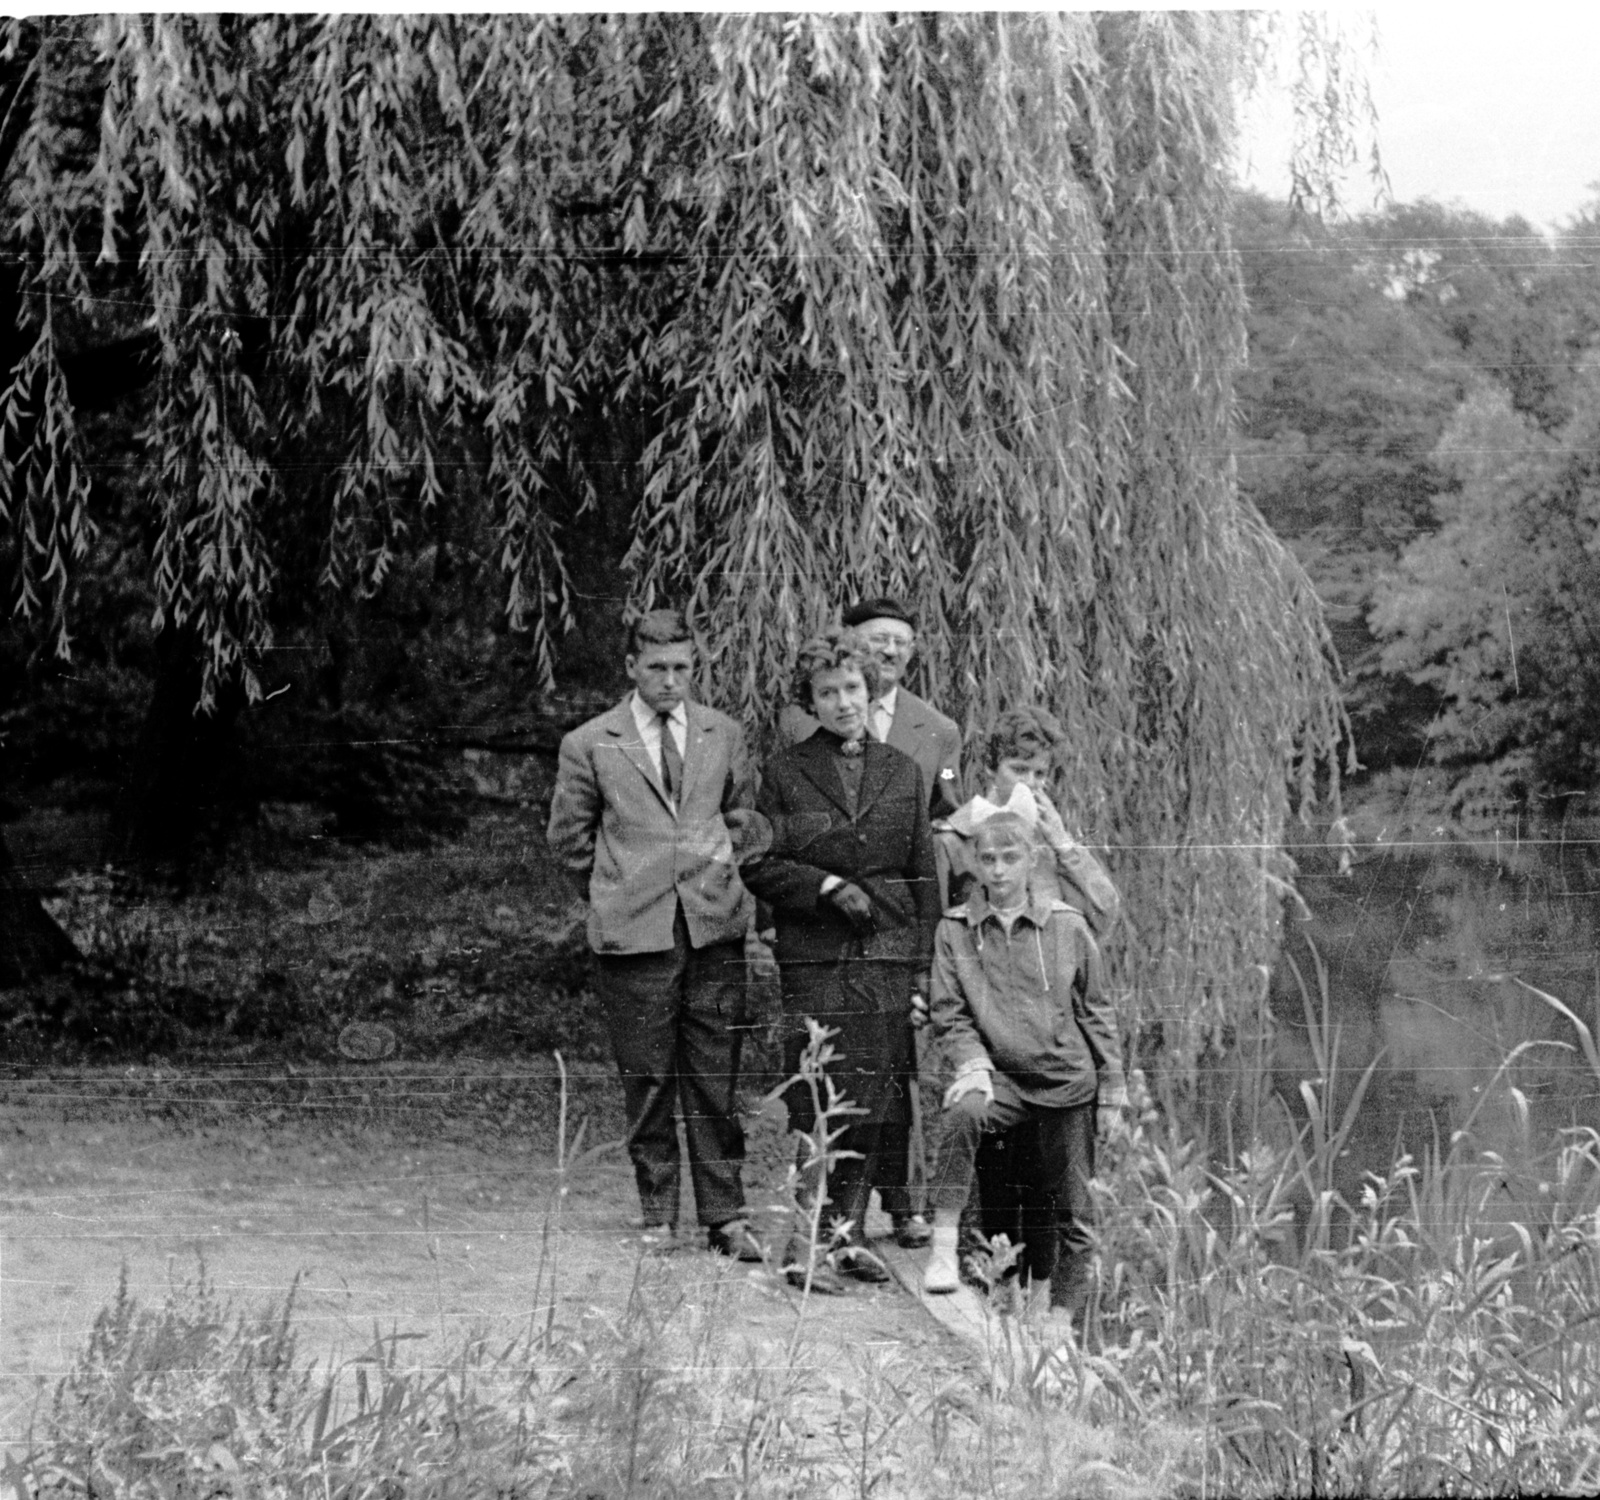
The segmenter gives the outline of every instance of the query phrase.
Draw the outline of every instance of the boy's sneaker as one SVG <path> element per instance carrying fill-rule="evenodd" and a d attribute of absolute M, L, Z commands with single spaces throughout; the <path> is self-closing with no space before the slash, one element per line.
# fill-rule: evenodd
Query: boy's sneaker
<path fill-rule="evenodd" d="M 961 1272 L 953 1230 L 942 1232 L 936 1229 L 931 1235 L 933 1246 L 923 1277 L 923 1291 L 929 1294 L 950 1294 L 959 1290 L 962 1283 Z"/>

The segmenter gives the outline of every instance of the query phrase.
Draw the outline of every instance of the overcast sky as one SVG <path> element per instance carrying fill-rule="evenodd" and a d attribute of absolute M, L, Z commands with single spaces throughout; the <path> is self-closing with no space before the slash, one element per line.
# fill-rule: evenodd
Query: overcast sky
<path fill-rule="evenodd" d="M 1542 228 L 1560 223 L 1594 195 L 1588 185 L 1600 181 L 1600 2 L 1583 5 L 1517 4 L 1392 4 L 1373 7 L 1379 26 L 1379 49 L 1372 73 L 1380 149 L 1396 201 L 1430 197 L 1503 217 L 1516 212 Z M 1279 104 L 1247 116 L 1245 181 L 1277 196 L 1287 192 L 1287 109 Z M 1347 185 L 1347 207 L 1353 212 L 1374 207 L 1372 188 L 1357 179 Z"/>

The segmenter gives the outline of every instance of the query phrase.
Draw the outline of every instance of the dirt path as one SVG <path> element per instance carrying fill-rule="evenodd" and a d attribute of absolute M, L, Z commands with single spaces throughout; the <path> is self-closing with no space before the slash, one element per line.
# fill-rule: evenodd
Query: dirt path
<path fill-rule="evenodd" d="M 260 1111 L 192 1110 L 176 1121 L 122 1100 L 100 1098 L 80 1080 L 55 1092 L 37 1084 L 0 1102 L 0 1447 L 23 1439 L 31 1414 L 71 1366 L 125 1266 L 131 1292 L 140 1302 L 160 1304 L 174 1281 L 192 1280 L 201 1263 L 217 1291 L 244 1307 L 279 1299 L 296 1277 L 300 1354 L 325 1364 L 359 1357 L 379 1332 L 413 1334 L 409 1357 L 427 1366 L 480 1330 L 514 1333 L 548 1308 L 554 1280 L 558 1316 L 577 1318 L 590 1306 L 620 1313 L 634 1283 L 639 1254 L 631 1173 L 619 1149 L 588 1159 L 571 1175 L 569 1191 L 554 1210 L 556 1131 L 548 1118 L 510 1130 L 431 1120 L 422 1108 L 397 1118 L 262 1118 Z M 888 1343 L 942 1361 L 961 1355 L 912 1299 L 897 1289 L 861 1289 L 846 1299 L 815 1300 L 808 1314 L 809 1357 L 825 1365 L 847 1347 Z M 772 1275 L 706 1253 L 696 1236 L 666 1263 L 676 1296 L 731 1303 L 741 1331 L 757 1344 L 786 1341 L 795 1321 L 795 1296 Z M 786 1145 L 775 1118 L 752 1120 L 749 1200 L 758 1210 L 780 1198 Z M 594 1140 L 616 1129 L 603 1076 L 592 1082 Z"/>

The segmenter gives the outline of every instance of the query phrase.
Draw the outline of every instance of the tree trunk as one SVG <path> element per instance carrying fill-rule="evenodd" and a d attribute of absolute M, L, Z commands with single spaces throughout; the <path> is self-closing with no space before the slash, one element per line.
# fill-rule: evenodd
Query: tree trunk
<path fill-rule="evenodd" d="M 36 893 L 27 887 L 24 875 L 14 863 L 3 831 L 0 827 L 0 989 L 20 986 L 57 972 L 80 956 L 71 941 L 43 908 Z"/>
<path fill-rule="evenodd" d="M 215 710 L 209 714 L 197 712 L 202 680 L 202 651 L 190 632 L 168 628 L 158 638 L 155 688 L 114 810 L 111 833 L 112 858 L 142 873 L 187 881 L 201 834 L 220 836 L 235 809 L 241 773 L 235 727 L 244 696 L 239 688 L 219 689 Z"/>

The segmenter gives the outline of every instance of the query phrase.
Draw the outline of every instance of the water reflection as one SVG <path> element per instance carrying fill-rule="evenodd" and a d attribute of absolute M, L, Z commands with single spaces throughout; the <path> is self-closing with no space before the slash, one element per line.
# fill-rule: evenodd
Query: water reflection
<path fill-rule="evenodd" d="M 1313 991 L 1311 1015 L 1291 964 L 1280 960 L 1271 983 L 1273 1083 L 1298 1124 L 1305 1119 L 1302 1080 L 1322 1086 L 1317 1053 L 1321 1000 L 1308 942 L 1315 944 L 1327 971 L 1327 1016 L 1338 1045 L 1332 1085 L 1336 1115 L 1342 1119 L 1363 1071 L 1379 1059 L 1336 1170 L 1335 1185 L 1348 1197 L 1358 1190 L 1364 1173 L 1387 1171 L 1399 1154 L 1447 1153 L 1454 1132 L 1467 1131 L 1468 1159 L 1484 1151 L 1498 1153 L 1504 1167 L 1477 1180 L 1472 1191 L 1487 1194 L 1486 1217 L 1537 1224 L 1542 1217 L 1539 1187 L 1563 1128 L 1600 1125 L 1600 1083 L 1584 1055 L 1575 1026 L 1527 987 L 1554 994 L 1592 1029 L 1600 1022 L 1600 867 L 1594 840 L 1598 821 L 1545 838 L 1475 838 L 1438 833 L 1427 840 L 1363 849 L 1345 874 L 1325 849 L 1298 849 L 1302 893 L 1312 916 L 1288 920 L 1285 946 Z"/>

